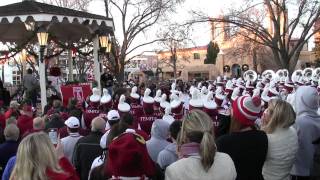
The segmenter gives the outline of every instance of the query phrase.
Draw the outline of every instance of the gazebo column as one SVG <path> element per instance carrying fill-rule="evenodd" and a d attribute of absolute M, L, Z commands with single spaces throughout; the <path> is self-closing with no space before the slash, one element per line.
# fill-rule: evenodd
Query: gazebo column
<path fill-rule="evenodd" d="M 97 34 L 93 39 L 93 48 L 94 64 L 94 68 L 93 68 L 95 80 L 97 82 L 97 86 L 100 91 L 101 89 L 100 77 L 101 75 L 100 69 L 99 56 L 98 52 L 99 50 L 99 39 Z"/>
<path fill-rule="evenodd" d="M 73 81 L 73 62 L 72 55 L 72 51 L 70 48 L 68 51 L 68 81 Z"/>
<path fill-rule="evenodd" d="M 47 103 L 46 90 L 46 82 L 45 73 L 46 75 L 45 70 L 45 62 L 41 60 L 41 56 L 40 54 L 39 63 L 39 69 L 40 83 L 41 99 L 41 108 L 43 113 L 44 111 L 44 107 L 45 107 Z M 41 55 L 41 52 L 40 53 Z"/>

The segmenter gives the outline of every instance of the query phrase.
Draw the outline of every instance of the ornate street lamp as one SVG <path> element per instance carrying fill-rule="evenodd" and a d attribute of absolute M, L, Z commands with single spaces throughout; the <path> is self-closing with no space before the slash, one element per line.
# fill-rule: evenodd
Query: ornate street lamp
<path fill-rule="evenodd" d="M 48 34 L 45 29 L 41 28 L 40 28 L 37 33 L 38 40 L 40 47 L 40 59 L 41 63 L 43 63 L 43 59 L 45 47 L 47 46 L 48 36 Z"/>
<path fill-rule="evenodd" d="M 105 34 L 102 34 L 100 35 L 99 36 L 100 47 L 103 49 L 106 49 L 108 46 L 109 41 L 109 37 Z"/>
<path fill-rule="evenodd" d="M 107 48 L 106 49 L 106 53 L 110 53 L 111 52 L 112 44 L 113 43 L 109 42 Z"/>

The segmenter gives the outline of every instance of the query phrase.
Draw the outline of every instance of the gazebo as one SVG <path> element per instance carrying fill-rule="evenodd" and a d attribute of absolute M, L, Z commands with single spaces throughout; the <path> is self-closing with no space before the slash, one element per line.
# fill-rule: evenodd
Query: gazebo
<path fill-rule="evenodd" d="M 74 43 L 79 42 L 80 39 L 92 39 L 93 43 L 94 69 L 94 75 L 100 89 L 100 76 L 99 47 L 99 39 L 101 47 L 106 48 L 108 45 L 109 36 L 113 36 L 114 28 L 113 19 L 102 16 L 80 11 L 51 5 L 34 1 L 35 0 L 23 0 L 22 2 L 11 4 L 4 6 L 0 6 L 0 41 L 4 43 L 15 43 L 19 46 L 22 46 L 27 43 L 39 43 L 39 68 L 42 111 L 46 103 L 46 85 L 45 74 L 44 51 L 47 45 L 48 39 L 57 39 L 62 43 Z M 72 62 L 67 64 L 69 65 L 69 70 L 72 70 Z"/>

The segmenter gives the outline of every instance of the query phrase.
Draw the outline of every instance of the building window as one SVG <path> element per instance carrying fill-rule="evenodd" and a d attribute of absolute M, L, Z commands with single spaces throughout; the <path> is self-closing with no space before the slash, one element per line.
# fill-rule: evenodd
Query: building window
<path fill-rule="evenodd" d="M 18 71 L 12 71 L 13 80 L 12 78 L 13 82 L 13 85 L 20 85 L 21 83 L 21 73 Z"/>
<path fill-rule="evenodd" d="M 195 59 L 200 59 L 200 53 L 195 53 L 193 54 L 194 58 Z"/>

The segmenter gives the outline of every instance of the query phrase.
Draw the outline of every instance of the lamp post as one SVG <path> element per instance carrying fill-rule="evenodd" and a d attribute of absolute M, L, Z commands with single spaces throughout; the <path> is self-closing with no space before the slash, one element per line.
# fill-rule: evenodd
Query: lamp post
<path fill-rule="evenodd" d="M 224 65 L 225 67 L 224 56 L 225 54 L 222 50 L 221 48 L 218 54 L 222 56 L 222 65 L 223 75 L 224 73 Z"/>
<path fill-rule="evenodd" d="M 41 99 L 41 103 L 42 113 L 44 109 L 44 108 L 47 103 L 46 94 L 46 82 L 45 63 L 43 62 L 44 60 L 44 51 L 47 45 L 48 35 L 48 34 L 45 29 L 41 28 L 40 28 L 37 33 L 38 40 L 40 48 L 39 49 L 39 69 L 40 81 Z"/>
<path fill-rule="evenodd" d="M 43 62 L 44 51 L 47 45 L 48 35 L 48 34 L 44 29 L 40 29 L 37 34 L 39 44 L 40 48 L 40 52 L 39 50 L 40 55 L 39 59 L 41 62 L 42 64 Z"/>
<path fill-rule="evenodd" d="M 105 33 L 101 32 L 98 36 L 97 34 L 96 36 L 93 41 L 94 41 L 94 49 L 93 53 L 94 57 L 94 71 L 95 81 L 97 82 L 97 86 L 101 91 L 101 84 L 100 80 L 101 76 L 101 67 L 99 57 L 99 52 L 105 53 L 103 52 L 106 50 L 108 43 L 108 39 L 109 41 L 108 35 Z M 100 47 L 99 46 L 100 43 Z M 100 52 L 99 50 L 100 49 Z"/>

